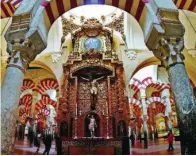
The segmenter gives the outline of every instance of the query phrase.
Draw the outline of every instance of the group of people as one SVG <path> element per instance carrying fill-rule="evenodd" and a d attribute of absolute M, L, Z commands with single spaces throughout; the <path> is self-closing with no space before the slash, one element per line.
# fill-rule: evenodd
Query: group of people
<path fill-rule="evenodd" d="M 43 153 L 43 155 L 47 154 L 48 156 L 51 148 L 51 147 L 53 139 L 54 138 L 52 133 L 49 133 L 51 132 L 47 130 L 41 131 L 37 131 L 37 132 L 34 136 L 34 132 L 30 129 L 29 128 L 29 132 L 28 139 L 29 137 L 30 147 L 32 147 L 34 142 L 34 146 L 37 147 L 37 149 L 35 153 L 36 154 L 40 153 L 39 152 L 40 147 L 41 143 L 42 140 L 45 146 L 45 149 Z"/>

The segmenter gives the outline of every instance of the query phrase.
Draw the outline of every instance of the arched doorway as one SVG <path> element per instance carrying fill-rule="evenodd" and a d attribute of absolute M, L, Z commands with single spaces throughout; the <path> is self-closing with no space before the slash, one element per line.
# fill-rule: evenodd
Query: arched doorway
<path fill-rule="evenodd" d="M 90 118 L 92 116 L 95 118 L 96 124 L 97 125 L 95 129 L 95 137 L 100 137 L 100 128 L 101 130 L 100 123 L 100 119 L 99 115 L 93 112 L 91 112 L 87 114 L 85 118 L 85 125 L 84 136 L 86 137 L 90 137 L 91 136 L 89 128 Z"/>
<path fill-rule="evenodd" d="M 60 127 L 60 136 L 68 137 L 68 122 L 66 121 L 62 121 Z"/>
<path fill-rule="evenodd" d="M 165 119 L 164 115 L 162 113 L 158 113 L 160 114 L 157 114 L 155 118 L 156 118 L 156 122 L 155 120 L 158 134 L 158 137 L 163 137 L 167 135 L 167 130 L 166 126 Z"/>

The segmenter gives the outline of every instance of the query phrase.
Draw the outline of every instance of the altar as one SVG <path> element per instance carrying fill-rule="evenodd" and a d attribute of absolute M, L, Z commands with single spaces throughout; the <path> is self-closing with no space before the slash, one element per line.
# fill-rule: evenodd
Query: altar
<path fill-rule="evenodd" d="M 120 155 L 124 154 L 129 155 L 129 144 L 128 137 L 115 139 L 106 139 L 102 137 L 97 137 L 93 138 L 89 137 L 84 137 L 75 139 L 62 138 L 62 154 L 65 155 Z"/>
<path fill-rule="evenodd" d="M 62 146 L 71 143 L 78 145 L 81 144 L 81 139 L 84 147 L 83 150 L 87 152 L 88 151 L 85 139 L 87 139 L 93 135 L 92 143 L 97 142 L 102 146 L 96 147 L 96 151 L 109 151 L 105 154 L 116 153 L 121 153 L 117 147 L 113 148 L 115 142 L 120 145 L 120 141 L 116 138 L 128 136 L 127 135 L 129 120 L 129 109 L 128 100 L 124 94 L 125 87 L 124 82 L 124 71 L 122 62 L 119 60 L 117 52 L 113 50 L 112 42 L 113 38 L 111 29 L 105 28 L 97 19 L 88 19 L 81 28 L 75 31 L 72 36 L 73 51 L 69 54 L 67 62 L 63 66 L 64 75 L 61 87 L 61 92 L 57 114 L 58 131 L 62 140 Z M 74 154 L 74 151 L 80 151 L 81 147 L 73 147 L 66 147 L 64 153 L 70 153 Z M 106 148 L 109 150 L 100 150 Z M 92 130 L 89 128 L 93 125 Z M 71 140 L 67 140 L 68 138 L 72 138 Z M 93 117 L 93 124 L 91 122 Z"/>

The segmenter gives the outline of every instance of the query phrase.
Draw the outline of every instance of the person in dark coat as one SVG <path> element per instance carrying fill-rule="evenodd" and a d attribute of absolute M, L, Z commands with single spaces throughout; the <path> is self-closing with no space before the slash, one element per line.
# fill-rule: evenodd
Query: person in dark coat
<path fill-rule="evenodd" d="M 172 133 L 172 130 L 170 130 L 168 134 L 168 138 L 167 139 L 169 144 L 168 149 L 169 152 L 171 150 L 169 149 L 174 150 L 173 145 L 173 137 L 174 137 Z"/>
<path fill-rule="evenodd" d="M 135 132 L 131 131 L 130 140 L 131 140 L 132 148 L 134 146 L 135 140 L 134 133 Z"/>
<path fill-rule="evenodd" d="M 37 155 L 38 155 L 40 147 L 41 141 L 41 133 L 39 133 L 35 136 L 34 140 L 34 144 L 37 148 L 37 149 L 35 153 Z"/>
<path fill-rule="evenodd" d="M 44 149 L 43 155 L 45 155 L 47 153 L 48 156 L 49 154 L 52 142 L 52 135 L 50 134 L 45 134 L 43 139 L 44 141 L 45 147 L 45 151 Z"/>
<path fill-rule="evenodd" d="M 33 143 L 34 138 L 34 134 L 33 129 L 32 127 L 29 127 L 28 138 L 29 138 L 30 146 L 31 148 Z"/>
<path fill-rule="evenodd" d="M 55 137 L 56 147 L 57 155 L 61 155 L 62 153 L 62 143 L 60 138 L 58 134 L 56 133 L 55 132 Z"/>

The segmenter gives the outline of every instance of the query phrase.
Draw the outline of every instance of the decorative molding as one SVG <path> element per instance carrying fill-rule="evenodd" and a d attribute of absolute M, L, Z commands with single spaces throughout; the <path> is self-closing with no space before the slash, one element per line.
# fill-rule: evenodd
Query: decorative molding
<path fill-rule="evenodd" d="M 125 51 L 127 55 L 130 60 L 136 60 L 137 56 L 137 52 L 133 50 L 127 50 L 129 49 L 125 50 Z"/>

